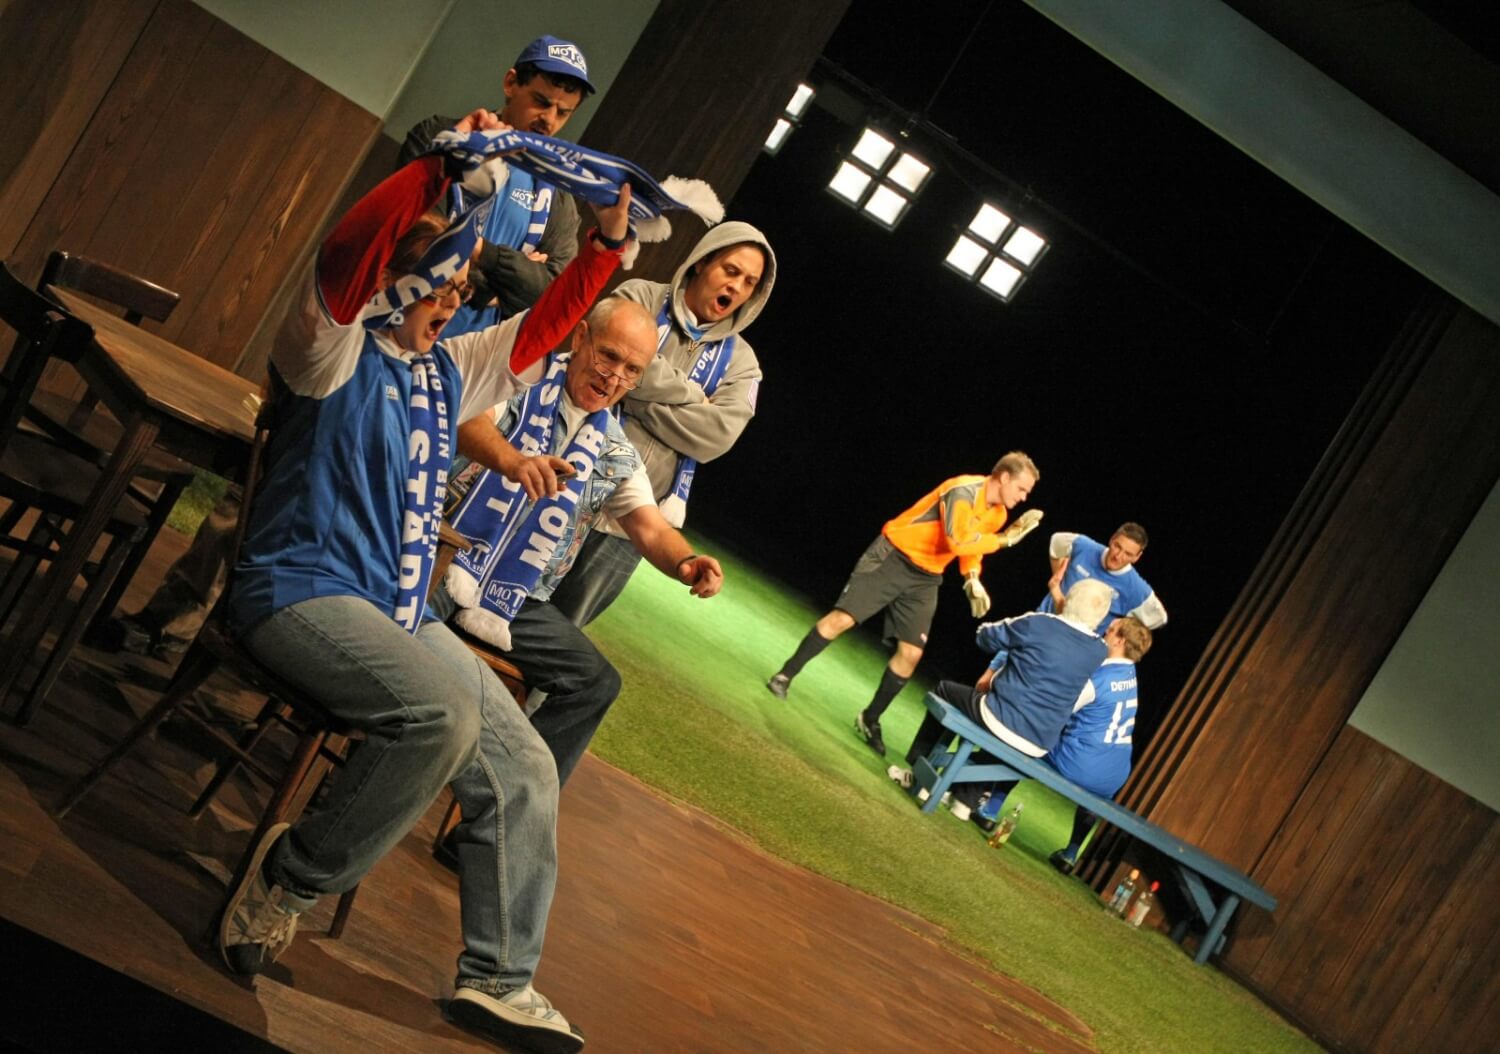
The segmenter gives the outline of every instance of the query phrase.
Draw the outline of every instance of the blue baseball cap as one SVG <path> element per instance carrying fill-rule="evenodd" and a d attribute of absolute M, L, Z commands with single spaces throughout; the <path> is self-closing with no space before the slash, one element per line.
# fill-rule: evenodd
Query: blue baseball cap
<path fill-rule="evenodd" d="M 544 72 L 575 78 L 583 83 L 586 94 L 593 94 L 596 90 L 588 77 L 587 61 L 581 49 L 575 44 L 550 35 L 545 35 L 535 39 L 526 46 L 515 61 L 515 67 L 529 64 Z"/>

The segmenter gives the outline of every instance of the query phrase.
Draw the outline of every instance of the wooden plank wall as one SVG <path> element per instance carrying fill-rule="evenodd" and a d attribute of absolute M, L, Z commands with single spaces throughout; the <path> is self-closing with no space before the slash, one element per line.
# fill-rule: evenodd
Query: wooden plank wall
<path fill-rule="evenodd" d="M 47 4 L 9 4 L 0 13 L 0 46 L 8 58 L 0 82 L 0 112 L 22 115 L 21 134 L 7 134 L 0 146 L 0 251 L 24 280 L 35 281 L 49 252 L 60 247 L 124 267 L 178 291 L 184 299 L 162 335 L 231 369 L 267 315 L 279 289 L 304 255 L 379 130 L 380 120 L 187 0 L 60 0 Z"/>
<path fill-rule="evenodd" d="M 1206 652 L 1120 798 L 1161 825 L 1250 873 L 1282 902 L 1276 914 L 1243 910 L 1224 965 L 1331 1045 L 1351 1050 L 1458 1049 L 1497 1020 L 1494 942 L 1500 913 L 1482 891 L 1497 863 L 1495 813 L 1345 724 L 1471 519 L 1500 478 L 1500 329 L 1435 293 L 1394 344 Z M 1092 848 L 1084 875 L 1101 884 L 1126 855 L 1125 840 L 1111 835 Z"/>
<path fill-rule="evenodd" d="M 777 116 L 814 63 L 848 7 L 850 0 L 761 0 L 757 3 L 705 4 L 690 0 L 662 0 L 582 137 L 583 144 L 631 159 L 660 179 L 670 175 L 700 178 L 710 182 L 726 205 L 743 182 Z M 706 230 L 702 223 L 688 213 L 670 213 L 674 233 L 667 242 L 644 247 L 630 277 L 666 280 Z"/>
<path fill-rule="evenodd" d="M 1271 994 L 1282 1010 L 1342 1049 L 1362 1051 L 1480 1050 L 1500 1033 L 1500 902 L 1489 892 L 1500 861 L 1500 816 L 1352 727 L 1346 726 L 1290 814 L 1255 877 L 1285 898 L 1274 918 L 1255 911 L 1240 928 L 1225 965 L 1254 988 Z"/>

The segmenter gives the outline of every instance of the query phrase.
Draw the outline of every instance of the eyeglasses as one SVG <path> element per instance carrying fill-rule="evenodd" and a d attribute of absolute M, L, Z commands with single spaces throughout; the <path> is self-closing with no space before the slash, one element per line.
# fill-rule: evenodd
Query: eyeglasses
<path fill-rule="evenodd" d="M 613 380 L 622 388 L 628 391 L 637 388 L 643 379 L 644 371 L 642 367 L 631 364 L 617 352 L 609 348 L 600 349 L 590 335 L 587 345 L 591 358 L 590 370 L 606 381 Z M 609 368 L 601 369 L 601 364 Z"/>
<path fill-rule="evenodd" d="M 439 304 L 450 296 L 456 294 L 461 303 L 466 303 L 473 292 L 473 285 L 466 281 L 460 284 L 451 280 L 421 298 L 425 302 L 432 304 Z"/>

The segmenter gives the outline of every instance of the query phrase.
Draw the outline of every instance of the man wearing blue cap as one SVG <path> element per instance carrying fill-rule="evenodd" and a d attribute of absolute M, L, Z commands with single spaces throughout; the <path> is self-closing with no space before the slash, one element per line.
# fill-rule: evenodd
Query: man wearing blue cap
<path fill-rule="evenodd" d="M 498 197 L 481 233 L 485 243 L 469 274 L 475 292 L 444 329 L 448 337 L 485 328 L 531 307 L 547 285 L 577 253 L 578 213 L 574 199 L 530 175 L 512 169 L 505 191 Z M 555 137 L 586 96 L 594 93 L 584 54 L 575 43 L 544 35 L 526 45 L 503 80 L 504 105 L 496 111 L 500 121 L 514 129 Z M 426 151 L 434 135 L 456 124 L 457 118 L 434 115 L 409 130 L 399 155 L 402 165 Z"/>

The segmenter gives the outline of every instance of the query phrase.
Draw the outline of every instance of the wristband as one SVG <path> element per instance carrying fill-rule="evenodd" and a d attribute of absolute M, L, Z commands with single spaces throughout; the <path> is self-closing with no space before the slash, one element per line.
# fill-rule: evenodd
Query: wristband
<path fill-rule="evenodd" d="M 594 236 L 607 250 L 614 251 L 620 250 L 626 243 L 629 239 L 629 235 L 628 230 L 625 237 L 618 239 L 614 239 L 607 236 L 600 229 L 596 227 L 593 232 Z"/>

